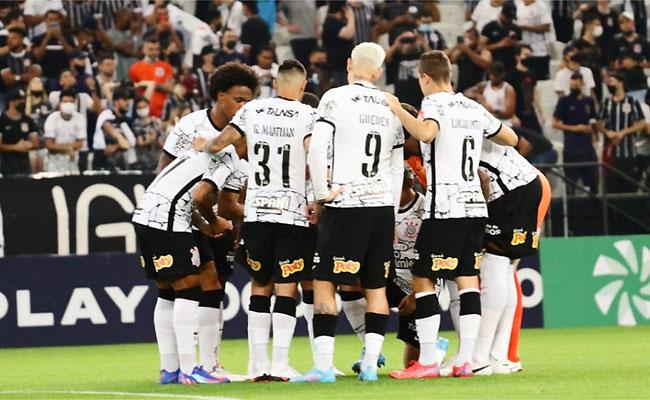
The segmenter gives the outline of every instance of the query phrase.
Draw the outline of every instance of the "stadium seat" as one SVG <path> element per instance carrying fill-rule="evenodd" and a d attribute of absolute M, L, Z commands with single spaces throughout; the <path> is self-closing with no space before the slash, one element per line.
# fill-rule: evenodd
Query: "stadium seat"
<path fill-rule="evenodd" d="M 440 13 L 441 22 L 446 23 L 453 24 L 457 26 L 462 26 L 464 19 L 464 12 L 465 8 L 463 2 L 453 1 L 443 1 L 438 4 L 438 8 Z"/>
<path fill-rule="evenodd" d="M 443 22 L 433 24 L 434 28 L 438 30 L 443 36 L 448 46 L 453 46 L 456 42 L 456 37 L 463 35 L 462 27 L 462 23 L 458 24 L 447 23 Z"/>

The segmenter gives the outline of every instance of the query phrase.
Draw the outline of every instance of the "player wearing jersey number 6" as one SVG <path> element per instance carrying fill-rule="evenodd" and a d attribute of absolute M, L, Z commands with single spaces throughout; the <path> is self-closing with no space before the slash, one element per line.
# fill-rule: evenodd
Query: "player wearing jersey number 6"
<path fill-rule="evenodd" d="M 423 120 L 419 120 L 404 110 L 396 97 L 387 93 L 386 97 L 391 109 L 399 118 L 408 132 L 421 142 L 421 151 L 427 171 L 426 209 L 415 246 L 419 256 L 413 268 L 413 288 L 416 299 L 415 319 L 420 345 L 419 360 L 404 370 L 391 372 L 391 376 L 398 379 L 431 378 L 439 376 L 439 367 L 435 357 L 435 348 L 440 321 L 440 307 L 435 291 L 435 278 L 456 280 L 460 290 L 461 305 L 460 318 L 460 346 L 453 372 L 454 376 L 472 376 L 472 371 L 470 362 L 480 322 L 479 272 L 487 210 L 478 175 L 478 165 L 483 137 L 504 145 L 515 146 L 518 139 L 511 129 L 504 126 L 479 104 L 458 93 L 454 93 L 450 81 L 451 70 L 448 58 L 440 50 L 424 53 L 420 58 L 419 84 L 425 96 L 421 109 Z"/>

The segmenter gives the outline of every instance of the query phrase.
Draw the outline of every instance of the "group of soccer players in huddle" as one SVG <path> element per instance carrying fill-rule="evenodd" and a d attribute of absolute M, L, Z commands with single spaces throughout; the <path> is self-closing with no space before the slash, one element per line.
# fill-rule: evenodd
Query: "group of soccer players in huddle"
<path fill-rule="evenodd" d="M 420 86 L 425 96 L 419 112 L 373 85 L 381 76 L 385 53 L 378 44 L 366 42 L 355 47 L 348 62 L 348 85 L 328 90 L 320 100 L 305 93 L 306 69 L 296 60 L 287 60 L 280 65 L 275 85 L 278 97 L 253 100 L 259 86 L 254 72 L 247 66 L 229 63 L 217 69 L 209 84 L 214 106 L 182 117 L 166 141 L 157 174 L 132 216 L 146 277 L 156 280 L 159 290 L 153 318 L 160 357 L 160 383 L 222 383 L 235 380 L 309 382 L 334 382 L 340 372 L 332 365 L 338 312 L 335 295 L 338 289 L 346 316 L 363 343 L 362 358 L 352 366 L 361 381 L 377 381 L 377 368 L 386 362 L 381 354 L 390 308 L 400 310 L 398 338 L 405 342 L 404 369 L 389 374 L 396 379 L 505 374 L 521 370 L 517 350 L 521 311 L 521 291 L 515 272 L 518 259 L 537 250 L 540 226 L 551 198 L 547 180 L 516 151 L 520 138 L 477 103 L 452 90 L 449 59 L 440 51 L 427 52 L 420 57 Z M 225 283 L 232 272 L 231 252 L 236 263 L 243 265 L 251 275 L 251 294 L 248 315 L 249 368 L 246 376 L 230 374 L 219 363 Z M 315 367 L 302 375 L 290 366 L 289 350 L 295 328 L 298 284 L 301 288 Z M 444 284 L 451 296 L 450 310 L 459 339 L 458 351 L 443 367 L 436 351 L 440 321 L 439 293 Z M 413 189 L 418 184 L 425 188 L 424 195 Z M 268 351 L 272 328 L 272 356 Z"/>

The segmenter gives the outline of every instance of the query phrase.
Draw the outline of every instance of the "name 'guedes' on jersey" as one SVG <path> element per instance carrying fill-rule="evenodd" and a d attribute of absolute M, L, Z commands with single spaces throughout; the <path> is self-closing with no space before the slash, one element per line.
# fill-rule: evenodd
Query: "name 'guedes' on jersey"
<path fill-rule="evenodd" d="M 515 148 L 508 146 L 503 146 L 487 140 L 483 144 L 479 169 L 486 173 L 490 178 L 488 203 L 501 197 L 505 194 L 519 187 L 527 185 L 538 177 L 538 170 L 525 159 Z"/>
<path fill-rule="evenodd" d="M 344 185 L 346 189 L 326 206 L 340 208 L 395 206 L 395 197 L 394 178 L 391 169 L 392 150 L 404 145 L 404 136 L 401 123 L 390 110 L 381 91 L 375 87 L 360 83 L 355 83 L 329 90 L 322 98 L 319 107 L 319 113 L 322 120 L 334 127 L 331 168 L 331 181 L 333 186 Z"/>
<path fill-rule="evenodd" d="M 265 222 L 286 224 L 300 226 L 308 226 L 306 215 L 306 153 L 303 140 L 310 136 L 318 114 L 313 108 L 298 101 L 277 97 L 273 98 L 253 100 L 240 109 L 230 123 L 234 127 L 246 137 L 249 161 L 247 194 L 245 205 L 245 222 Z"/>
<path fill-rule="evenodd" d="M 459 93 L 438 92 L 423 99 L 421 112 L 423 120 L 432 119 L 440 125 L 438 135 L 432 143 L 420 143 L 421 151 L 427 174 L 427 205 L 423 219 L 476 218 L 487 217 L 487 208 L 481 189 L 478 171 L 483 139 L 496 135 L 501 127 L 501 122 L 486 110 L 483 106 Z"/>
<path fill-rule="evenodd" d="M 241 191 L 245 181 L 245 176 L 242 172 L 239 159 L 232 144 L 219 153 L 212 155 L 201 153 L 192 154 L 188 152 L 173 161 L 163 169 L 146 190 L 145 194 L 134 211 L 132 222 L 170 232 L 191 232 L 192 226 L 191 217 L 194 207 L 192 200 L 192 189 L 199 181 L 204 180 L 212 182 L 220 190 Z"/>

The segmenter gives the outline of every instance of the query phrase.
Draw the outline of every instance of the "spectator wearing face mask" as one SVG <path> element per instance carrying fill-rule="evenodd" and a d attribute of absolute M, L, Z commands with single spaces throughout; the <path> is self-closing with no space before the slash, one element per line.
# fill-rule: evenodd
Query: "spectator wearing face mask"
<path fill-rule="evenodd" d="M 273 80 L 277 77 L 278 69 L 278 65 L 273 62 L 274 54 L 272 47 L 263 47 L 258 53 L 257 60 L 257 64 L 251 67 L 256 74 L 259 80 L 260 93 L 258 97 L 261 98 L 266 98 L 275 97 L 276 92 L 273 86 Z"/>
<path fill-rule="evenodd" d="M 124 170 L 128 169 L 128 165 L 136 161 L 135 154 L 132 149 L 136 142 L 135 136 L 129 125 L 126 115 L 130 107 L 130 99 L 134 96 L 124 87 L 117 87 L 113 94 L 113 108 L 102 111 L 98 117 L 93 138 L 93 157 L 92 170 Z"/>
<path fill-rule="evenodd" d="M 595 83 L 592 72 L 589 68 L 580 65 L 577 49 L 573 46 L 569 45 L 564 50 L 564 60 L 565 66 L 557 72 L 554 82 L 554 89 L 559 97 L 569 95 L 571 88 L 570 82 L 572 74 L 579 72 L 582 76 L 583 84 L 582 89 L 584 95 L 592 98 L 596 107 L 598 107 L 596 94 L 595 93 Z"/>
<path fill-rule="evenodd" d="M 75 102 L 76 94 L 72 89 L 67 89 L 61 92 L 59 110 L 54 112 L 46 118 L 44 130 L 45 146 L 48 152 L 45 164 L 45 172 L 79 173 L 78 158 L 79 150 L 83 147 L 86 136 L 86 120 L 76 109 Z"/>
<path fill-rule="evenodd" d="M 447 43 L 442 33 L 433 27 L 433 18 L 430 12 L 423 12 L 419 15 L 417 32 L 425 39 L 424 42 L 426 50 L 445 50 L 448 48 Z"/>
<path fill-rule="evenodd" d="M 645 128 L 644 116 L 639 102 L 626 93 L 625 83 L 625 75 L 620 72 L 612 71 L 609 76 L 606 83 L 611 96 L 604 99 L 598 116 L 597 127 L 598 131 L 605 134 L 605 145 L 603 149 L 603 161 L 630 177 L 635 182 L 639 180 L 640 176 L 636 163 L 636 137 L 638 132 L 642 132 Z M 637 188 L 635 184 L 624 179 L 617 174 L 607 172 L 606 186 L 609 193 L 623 193 L 636 192 Z"/>
<path fill-rule="evenodd" d="M 615 35 L 619 33 L 619 12 L 610 5 L 610 0 L 598 0 L 593 4 L 584 3 L 580 5 L 579 9 L 573 17 L 578 18 L 585 15 L 593 14 L 597 16 L 600 21 L 603 28 L 603 34 L 596 39 L 598 46 L 601 50 L 601 57 L 600 62 L 602 66 L 607 67 L 612 59 L 614 40 Z"/>
<path fill-rule="evenodd" d="M 537 79 L 531 70 L 530 57 L 532 50 L 529 45 L 520 45 L 516 52 L 516 65 L 508 80 L 512 85 L 515 91 L 516 96 L 515 117 L 515 124 L 531 130 L 539 134 L 543 133 L 541 125 L 545 120 L 539 92 L 536 87 Z"/>
<path fill-rule="evenodd" d="M 650 68 L 650 43 L 643 37 L 636 33 L 634 15 L 629 12 L 623 12 L 619 18 L 619 25 L 621 33 L 614 38 L 614 50 L 612 67 L 624 74 L 627 86 L 626 88 L 628 95 L 632 97 L 639 102 L 643 102 L 645 98 L 645 93 L 647 89 L 647 78 L 644 72 L 644 68 Z"/>
<path fill-rule="evenodd" d="M 317 47 L 309 54 L 309 63 L 307 67 L 307 84 L 306 91 L 310 92 L 320 97 L 328 90 L 334 86 L 334 82 L 332 78 L 332 72 L 331 68 L 327 62 L 327 54 L 324 48 Z"/>
<path fill-rule="evenodd" d="M 25 115 L 25 93 L 23 89 L 12 89 L 6 94 L 7 108 L 0 116 L 0 174 L 7 176 L 10 175 L 27 175 L 31 173 L 29 154 L 31 150 L 38 147 L 39 143 L 37 128 L 32 119 Z"/>
<path fill-rule="evenodd" d="M 458 79 L 456 85 L 456 90 L 462 92 L 480 82 L 484 79 L 485 71 L 492 63 L 492 56 L 491 52 L 483 47 L 479 40 L 479 36 L 478 32 L 475 28 L 471 27 L 465 31 L 464 36 L 458 37 L 456 45 L 450 49 L 449 54 L 450 61 L 458 65 Z"/>
<path fill-rule="evenodd" d="M 173 70 L 171 65 L 167 62 L 159 59 L 160 53 L 160 44 L 156 35 L 146 37 L 143 47 L 144 58 L 132 65 L 129 72 L 129 77 L 139 91 L 139 94 L 147 98 L 150 102 L 151 112 L 153 116 L 160 117 L 164 103 L 174 87 Z"/>
<path fill-rule="evenodd" d="M 596 116 L 596 108 L 592 98 L 584 95 L 583 88 L 584 84 L 583 77 L 579 72 L 574 72 L 570 79 L 570 94 L 561 96 L 554 110 L 552 127 L 563 131 L 563 160 L 565 164 L 588 162 L 596 163 L 598 160 L 594 146 L 595 133 L 594 124 Z M 582 181 L 582 185 L 592 192 L 598 192 L 598 166 L 577 166 L 564 168 L 564 174 L 573 182 Z M 576 193 L 575 187 L 570 183 L 566 186 L 568 194 Z"/>
<path fill-rule="evenodd" d="M 590 69 L 594 78 L 596 98 L 599 100 L 602 99 L 602 69 L 606 66 L 601 63 L 602 57 L 602 51 L 598 44 L 597 40 L 603 33 L 603 27 L 597 15 L 593 13 L 583 16 L 583 25 L 581 37 L 571 43 L 577 50 L 577 56 L 580 61 L 580 64 Z"/>
<path fill-rule="evenodd" d="M 136 138 L 135 151 L 137 162 L 130 165 L 131 169 L 146 171 L 154 171 L 156 168 L 161 148 L 161 133 L 163 130 L 161 120 L 155 117 L 150 116 L 149 103 L 146 98 L 139 98 L 136 102 L 136 115 L 132 122 L 131 126 Z"/>
<path fill-rule="evenodd" d="M 239 38 L 234 30 L 227 29 L 223 33 L 221 40 L 221 47 L 215 58 L 215 65 L 218 67 L 228 62 L 235 61 L 233 62 L 247 63 L 248 59 L 245 54 L 238 51 L 237 47 L 239 42 Z"/>
<path fill-rule="evenodd" d="M 419 57 L 424 52 L 425 46 L 425 40 L 421 35 L 417 35 L 410 31 L 406 31 L 399 35 L 391 47 L 386 52 L 386 64 L 387 70 L 395 71 L 392 80 L 394 83 L 394 94 L 403 102 L 415 106 L 421 104 L 423 96 L 419 86 Z"/>
<path fill-rule="evenodd" d="M 512 3 L 507 2 L 503 4 L 498 19 L 487 24 L 481 31 L 481 40 L 484 47 L 491 52 L 494 61 L 499 61 L 503 63 L 508 73 L 514 69 L 515 61 L 515 48 L 522 37 L 522 33 L 519 27 L 513 23 L 516 16 L 516 6 Z"/>

